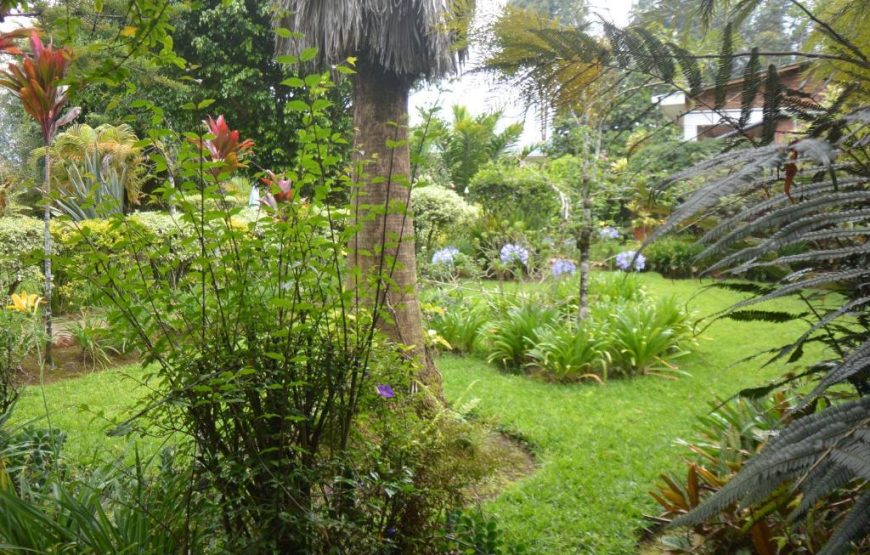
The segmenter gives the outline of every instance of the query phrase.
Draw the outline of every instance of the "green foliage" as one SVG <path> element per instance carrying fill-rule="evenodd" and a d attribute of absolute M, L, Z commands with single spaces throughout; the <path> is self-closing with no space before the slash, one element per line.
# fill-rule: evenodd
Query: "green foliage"
<path fill-rule="evenodd" d="M 637 302 L 643 300 L 646 296 L 646 292 L 641 279 L 636 274 L 621 272 L 615 273 L 599 273 L 592 276 L 590 287 L 590 293 L 599 299 L 610 303 L 631 302 Z"/>
<path fill-rule="evenodd" d="M 471 555 L 520 555 L 528 552 L 526 548 L 506 541 L 496 519 L 489 517 L 477 510 L 465 510 L 451 513 L 447 517 L 447 536 L 438 547 L 438 553 L 461 553 Z"/>
<path fill-rule="evenodd" d="M 105 368 L 111 361 L 112 352 L 119 354 L 120 349 L 116 349 L 112 344 L 112 331 L 103 321 L 84 311 L 79 318 L 68 327 L 69 334 L 75 341 L 80 350 L 83 364 L 91 364 L 93 370 L 98 366 Z"/>
<path fill-rule="evenodd" d="M 361 283 L 364 275 L 346 275 L 344 247 L 358 231 L 327 202 L 345 194 L 350 178 L 342 174 L 345 139 L 324 125 L 330 82 L 318 74 L 316 87 L 297 90 L 299 104 L 305 104 L 305 127 L 299 131 L 300 164 L 287 173 L 295 188 L 312 192 L 304 200 L 300 194 L 243 218 L 241 210 L 224 201 L 223 184 L 236 166 L 207 160 L 203 134 L 178 142 L 177 183 L 158 189 L 155 194 L 177 203 L 178 215 L 171 223 L 148 218 L 115 215 L 106 220 L 65 223 L 68 271 L 92 284 L 95 304 L 108 307 L 108 320 L 153 366 L 146 377 L 153 390 L 134 416 L 109 431 L 119 435 L 134 430 L 170 437 L 193 449 L 190 463 L 198 475 L 184 495 L 202 491 L 220 502 L 219 519 L 207 513 L 192 513 L 193 526 L 221 528 L 217 540 L 226 551 L 326 552 L 331 550 L 373 553 L 388 550 L 415 552 L 438 537 L 444 512 L 460 505 L 463 486 L 481 471 L 469 432 L 433 403 L 430 392 L 417 386 L 415 366 L 377 331 L 379 319 L 388 318 L 382 286 L 395 286 L 390 267 L 372 278 L 371 291 Z"/>
<path fill-rule="evenodd" d="M 454 191 L 437 185 L 412 188 L 411 199 L 414 212 L 414 228 L 418 251 L 430 252 L 435 245 L 442 244 L 445 237 L 467 225 L 476 217 L 477 210 Z"/>
<path fill-rule="evenodd" d="M 529 351 L 539 342 L 539 335 L 543 329 L 556 321 L 558 313 L 555 308 L 541 304 L 537 298 L 531 297 L 521 297 L 507 302 L 507 306 L 503 308 L 499 318 L 493 322 L 487 333 L 487 340 L 488 362 L 500 364 L 503 368 L 511 370 L 521 370 L 528 361 Z"/>
<path fill-rule="evenodd" d="M 0 291 L 5 292 L 13 290 L 23 283 L 32 284 L 41 283 L 42 275 L 38 267 L 38 263 L 32 256 L 37 250 L 41 250 L 43 223 L 35 218 L 25 217 L 0 217 Z"/>
<path fill-rule="evenodd" d="M 119 462 L 74 481 L 62 481 L 55 474 L 42 489 L 34 489 L 28 484 L 18 490 L 0 487 L 0 537 L 6 546 L 37 552 L 68 550 L 90 554 L 128 552 L 154 554 L 185 551 L 188 545 L 200 545 L 207 531 L 188 527 L 191 511 L 201 511 L 208 500 L 197 496 L 193 497 L 186 491 L 192 478 L 189 470 L 175 465 L 168 456 L 156 470 L 140 462 L 131 470 Z M 180 509 L 179 500 L 184 500 L 184 508 Z"/>
<path fill-rule="evenodd" d="M 643 374 L 656 374 L 673 371 L 675 367 L 669 362 L 687 353 L 682 349 L 686 339 L 685 335 L 687 315 L 671 301 L 662 298 L 653 305 L 645 303 L 634 303 L 595 307 L 593 312 L 598 319 L 606 319 L 612 364 L 610 372 L 611 376 L 631 377 Z"/>
<path fill-rule="evenodd" d="M 592 321 L 586 321 L 578 326 L 567 323 L 551 326 L 538 333 L 537 341 L 528 353 L 532 365 L 545 371 L 557 381 L 575 381 L 581 379 L 592 379 L 598 381 L 607 381 L 607 367 L 609 355 L 607 349 L 607 331 L 602 324 Z"/>
<path fill-rule="evenodd" d="M 57 136 L 49 148 L 44 147 L 34 150 L 31 158 L 35 162 L 42 161 L 46 152 L 50 153 L 52 177 L 62 208 L 70 195 L 77 206 L 85 203 L 89 193 L 104 195 L 111 192 L 111 198 L 117 199 L 117 211 L 126 206 L 125 201 L 132 205 L 138 203 L 143 181 L 142 150 L 138 143 L 138 137 L 127 124 L 115 125 L 104 124 L 94 128 L 85 124 L 75 124 Z M 87 217 L 97 217 L 95 209 L 90 209 Z"/>
<path fill-rule="evenodd" d="M 39 312 L 23 313 L 4 307 L 0 307 L 0 420 L 11 408 L 17 400 L 22 360 L 39 341 L 43 337 L 38 316 Z"/>
<path fill-rule="evenodd" d="M 64 193 L 56 196 L 55 203 L 67 214 L 75 220 L 93 219 L 122 212 L 124 205 L 124 190 L 125 178 L 128 168 L 124 166 L 120 173 L 109 165 L 108 159 L 99 160 L 96 152 L 86 154 L 81 164 L 81 169 L 73 163 L 67 168 L 68 188 Z"/>
<path fill-rule="evenodd" d="M 485 328 L 489 320 L 489 315 L 487 311 L 479 307 L 473 306 L 469 309 L 464 303 L 464 299 L 460 298 L 453 304 L 443 309 L 430 320 L 431 325 L 442 338 L 449 343 L 451 351 L 462 353 L 471 353 L 475 351 L 481 338 L 481 333 Z"/>
<path fill-rule="evenodd" d="M 529 229 L 541 229 L 557 218 L 561 207 L 560 196 L 547 176 L 535 168 L 514 166 L 503 164 L 492 164 L 484 167 L 474 176 L 469 185 L 469 197 L 472 201 L 480 204 L 484 213 L 506 222 L 521 222 Z"/>
<path fill-rule="evenodd" d="M 658 272 L 667 278 L 685 278 L 695 276 L 699 270 L 694 260 L 703 249 L 694 242 L 681 238 L 673 238 L 667 238 L 657 241 L 645 249 L 643 253 L 646 258 L 646 263 L 649 270 Z"/>

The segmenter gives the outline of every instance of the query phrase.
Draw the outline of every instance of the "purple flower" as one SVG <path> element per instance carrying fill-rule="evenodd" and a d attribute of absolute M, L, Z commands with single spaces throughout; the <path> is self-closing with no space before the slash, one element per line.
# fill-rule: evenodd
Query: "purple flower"
<path fill-rule="evenodd" d="M 380 384 L 376 386 L 377 394 L 383 398 L 387 399 L 388 398 L 394 398 L 395 394 L 391 386 L 387 384 Z"/>
<path fill-rule="evenodd" d="M 575 274 L 577 269 L 575 264 L 571 261 L 566 259 L 556 259 L 552 261 L 551 270 L 553 277 L 559 277 L 565 275 L 571 275 Z"/>
<path fill-rule="evenodd" d="M 389 538 L 392 538 L 396 536 L 397 532 L 397 530 L 393 527 L 388 527 L 385 532 L 386 532 L 386 536 Z"/>
<path fill-rule="evenodd" d="M 432 265 L 442 265 L 453 266 L 455 255 L 459 254 L 459 250 L 454 247 L 447 247 L 437 251 L 433 254 L 432 261 Z"/>
<path fill-rule="evenodd" d="M 507 264 L 518 262 L 525 266 L 528 262 L 529 256 L 529 251 L 525 248 L 519 245 L 508 243 L 503 246 L 500 252 L 500 259 L 502 263 Z"/>
<path fill-rule="evenodd" d="M 617 239 L 621 236 L 619 232 L 616 228 L 610 226 L 606 226 L 599 230 L 599 235 L 600 239 L 604 240 L 611 239 Z"/>
<path fill-rule="evenodd" d="M 636 255 L 635 251 L 625 251 L 620 253 L 616 257 L 616 265 L 620 270 L 627 271 L 642 271 L 645 267 L 645 257 L 641 254 Z M 632 261 L 633 263 L 633 269 L 632 266 Z"/>

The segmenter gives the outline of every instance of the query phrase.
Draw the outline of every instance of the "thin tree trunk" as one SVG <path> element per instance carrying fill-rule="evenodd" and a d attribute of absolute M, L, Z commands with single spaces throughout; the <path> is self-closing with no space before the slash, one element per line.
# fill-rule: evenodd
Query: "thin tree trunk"
<path fill-rule="evenodd" d="M 53 369 L 52 344 L 53 340 L 52 311 L 52 264 L 51 259 L 53 246 L 50 226 L 51 218 L 51 164 L 49 148 L 49 144 L 46 144 L 46 151 L 44 159 L 45 166 L 44 215 L 43 213 L 44 225 L 44 297 L 45 301 L 44 312 L 45 331 L 46 335 L 45 358 L 47 368 Z"/>
<path fill-rule="evenodd" d="M 410 180 L 411 170 L 407 123 L 410 83 L 379 67 L 360 60 L 355 78 L 353 98 L 355 131 L 353 160 L 356 170 L 353 202 L 354 222 L 359 228 L 349 247 L 349 262 L 358 295 L 362 303 L 374 303 L 376 298 L 381 307 L 378 327 L 393 340 L 411 347 L 411 352 L 421 363 L 419 380 L 440 397 L 442 380 L 426 348 L 417 288 L 415 247 L 410 199 Z"/>
<path fill-rule="evenodd" d="M 578 246 L 580 253 L 580 259 L 579 308 L 578 317 L 581 322 L 588 318 L 589 310 L 589 292 L 590 270 L 590 250 L 592 230 L 591 221 L 592 217 L 591 210 L 591 200 L 588 195 L 588 186 L 587 188 L 587 194 L 584 195 L 583 204 L 583 220 L 578 241 Z"/>

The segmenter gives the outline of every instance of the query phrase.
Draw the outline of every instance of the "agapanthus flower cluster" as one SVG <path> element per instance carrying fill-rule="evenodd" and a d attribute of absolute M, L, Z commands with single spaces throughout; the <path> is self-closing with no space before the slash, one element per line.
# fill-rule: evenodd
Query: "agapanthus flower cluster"
<path fill-rule="evenodd" d="M 528 264 L 529 256 L 529 250 L 519 245 L 508 243 L 503 246 L 500 252 L 500 259 L 503 264 L 511 264 L 519 261 L 524 266 Z"/>
<path fill-rule="evenodd" d="M 571 260 L 563 259 L 554 259 L 551 264 L 551 272 L 553 277 L 559 277 L 567 275 L 574 275 L 577 269 L 575 264 Z"/>
<path fill-rule="evenodd" d="M 619 231 L 615 228 L 610 226 L 606 226 L 599 230 L 599 236 L 601 240 L 616 239 L 620 237 Z"/>
<path fill-rule="evenodd" d="M 635 259 L 636 251 L 625 251 L 620 253 L 616 257 L 616 265 L 620 270 L 627 271 L 642 271 L 645 267 L 645 257 L 641 254 L 637 254 Z M 632 261 L 633 263 L 633 269 L 632 266 Z"/>
<path fill-rule="evenodd" d="M 432 257 L 432 265 L 440 265 L 453 266 L 455 255 L 459 254 L 459 250 L 454 247 L 446 247 L 435 252 Z"/>

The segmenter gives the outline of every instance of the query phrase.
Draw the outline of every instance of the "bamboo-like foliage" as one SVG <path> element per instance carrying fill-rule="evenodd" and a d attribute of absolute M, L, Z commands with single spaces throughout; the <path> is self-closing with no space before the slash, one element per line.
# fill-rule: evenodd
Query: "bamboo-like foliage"
<path fill-rule="evenodd" d="M 473 11 L 475 0 L 281 0 L 280 4 L 283 15 L 278 21 L 280 25 L 299 34 L 295 37 L 278 38 L 278 51 L 299 54 L 305 49 L 313 47 L 317 49 L 315 60 L 321 68 L 342 62 L 349 56 L 363 56 L 390 72 L 406 78 L 435 77 L 454 72 L 465 55 L 467 21 Z"/>

